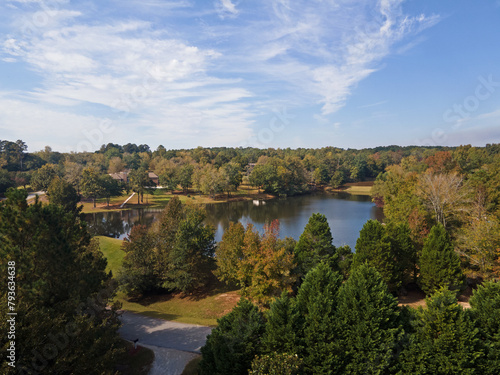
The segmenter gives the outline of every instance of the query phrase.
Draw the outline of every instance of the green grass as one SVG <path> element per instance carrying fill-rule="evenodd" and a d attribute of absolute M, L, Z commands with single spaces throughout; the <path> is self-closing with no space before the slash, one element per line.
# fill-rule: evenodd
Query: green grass
<path fill-rule="evenodd" d="M 153 194 L 145 194 L 143 198 L 143 203 L 137 204 L 137 194 L 121 210 L 120 206 L 131 194 L 127 194 L 117 197 L 110 198 L 109 208 L 107 202 L 104 198 L 97 199 L 96 204 L 96 208 L 93 207 L 93 201 L 80 202 L 83 206 L 83 213 L 89 213 L 113 211 L 117 211 L 135 208 L 162 208 L 166 206 L 171 198 L 175 196 L 179 198 L 182 203 L 191 202 L 197 204 L 218 203 L 225 202 L 232 200 L 268 199 L 273 198 L 271 195 L 259 193 L 257 189 L 247 185 L 241 185 L 237 191 L 231 193 L 229 200 L 226 193 L 219 196 L 213 199 L 206 195 L 196 193 L 189 191 L 189 197 L 185 194 L 181 194 L 181 191 L 176 191 L 174 195 L 171 191 L 159 190 L 155 190 Z"/>
<path fill-rule="evenodd" d="M 134 300 L 130 299 L 122 292 L 118 293 L 117 299 L 122 303 L 122 308 L 125 310 L 151 317 L 191 324 L 195 324 L 209 326 L 217 326 L 217 319 L 225 315 L 230 312 L 240 299 L 240 295 L 238 291 L 230 291 L 221 289 L 213 289 L 210 293 L 199 296 L 193 296 L 181 294 L 169 294 L 145 297 L 139 300 Z"/>
<path fill-rule="evenodd" d="M 136 350 L 133 344 L 124 340 L 125 352 L 123 356 L 119 360 L 117 368 L 119 374 L 124 375 L 147 375 L 151 368 L 152 364 L 154 360 L 154 352 L 147 348 L 138 345 Z"/>
<path fill-rule="evenodd" d="M 130 299 L 122 292 L 118 293 L 116 299 L 122 303 L 122 308 L 125 310 L 145 315 L 151 317 L 158 318 L 192 324 L 215 326 L 217 323 L 217 319 L 231 311 L 238 301 L 240 297 L 239 292 L 218 283 L 216 286 L 200 294 L 191 295 L 177 294 L 168 294 L 151 296 L 139 299 Z M 118 275 L 118 271 L 121 269 L 125 253 L 121 249 L 122 240 L 115 239 L 102 236 L 96 236 L 99 240 L 101 250 L 108 261 L 107 270 L 111 270 L 114 276 Z"/>
<path fill-rule="evenodd" d="M 114 277 L 118 276 L 118 271 L 121 269 L 125 252 L 121 248 L 122 240 L 107 237 L 103 236 L 96 236 L 99 240 L 100 248 L 108 262 L 106 271 L 111 270 Z"/>

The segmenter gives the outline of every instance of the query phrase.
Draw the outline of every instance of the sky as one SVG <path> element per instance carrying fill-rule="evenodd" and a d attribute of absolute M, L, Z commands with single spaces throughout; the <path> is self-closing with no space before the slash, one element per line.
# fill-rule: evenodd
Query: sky
<path fill-rule="evenodd" d="M 110 142 L 147 144 L 154 150 L 160 144 L 169 149 L 219 146 L 273 148 L 323 147 L 362 148 L 389 145 L 483 145 L 500 141 L 500 1 L 442 0 L 34 0 L 3 0 L 0 4 L 0 139 L 26 141 L 30 151 L 42 150 L 47 144 L 59 152 L 93 151 Z"/>

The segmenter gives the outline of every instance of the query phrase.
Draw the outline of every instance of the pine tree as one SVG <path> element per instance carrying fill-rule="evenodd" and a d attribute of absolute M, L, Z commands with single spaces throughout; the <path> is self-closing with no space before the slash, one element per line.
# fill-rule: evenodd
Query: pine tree
<path fill-rule="evenodd" d="M 6 275 L 0 279 L 0 312 L 5 318 L 8 312 L 7 277 L 8 266 L 15 267 L 14 275 L 9 275 L 16 280 L 15 321 L 16 372 L 30 374 L 38 373 L 59 375 L 66 374 L 114 374 L 116 360 L 120 350 L 120 340 L 117 332 L 119 324 L 115 306 L 108 308 L 114 296 L 114 288 L 110 273 L 105 273 L 106 261 L 97 242 L 92 240 L 84 224 L 76 212 L 66 211 L 59 205 L 43 205 L 39 202 L 30 205 L 26 203 L 27 194 L 25 190 L 13 189 L 7 192 L 7 200 L 0 202 L 0 267 Z M 0 373 L 8 374 L 5 358 L 10 342 L 7 337 L 8 328 L 7 319 L 1 319 L 0 328 L 5 334 L 1 336 L 2 363 L 0 363 Z"/>
<path fill-rule="evenodd" d="M 336 251 L 335 247 L 332 243 L 333 239 L 327 219 L 325 215 L 317 213 L 313 213 L 305 227 L 303 232 L 300 237 L 295 248 L 295 255 L 299 270 L 299 274 L 305 276 L 309 270 L 313 268 L 322 261 L 324 261 L 333 265 L 335 261 L 335 255 Z"/>
<path fill-rule="evenodd" d="M 374 268 L 367 265 L 362 265 L 353 270 L 351 276 L 341 287 L 338 294 L 338 310 L 337 319 L 340 326 L 341 350 L 340 356 L 343 362 L 336 373 L 343 374 L 380 374 L 387 373 L 395 363 L 395 354 L 402 336 L 402 329 L 400 325 L 400 312 L 396 300 L 389 291 L 381 276 Z"/>
<path fill-rule="evenodd" d="M 431 229 L 429 235 L 425 241 L 419 261 L 419 270 L 420 272 L 419 283 L 423 291 L 429 294 L 443 287 L 449 288 L 451 290 L 458 290 L 464 285 L 464 276 L 460 266 L 460 259 L 453 249 L 450 239 L 444 227 L 440 223 Z"/>
<path fill-rule="evenodd" d="M 202 347 L 201 352 L 203 357 L 200 365 L 201 375 L 207 375 L 217 374 L 222 375 L 247 375 L 254 357 L 262 352 L 261 338 L 264 332 L 265 326 L 265 321 L 263 315 L 256 306 L 246 299 L 241 299 L 235 308 L 230 313 L 218 320 L 218 325 L 207 337 L 206 344 Z"/>
<path fill-rule="evenodd" d="M 433 294 L 427 301 L 427 308 L 419 308 L 414 321 L 415 332 L 410 339 L 410 344 L 406 346 L 400 357 L 402 369 L 400 374 L 431 375 L 445 375 L 460 374 L 469 375 L 483 373 L 478 371 L 479 360 L 483 354 L 480 349 L 478 339 L 478 330 L 474 328 L 473 323 L 458 304 L 454 293 L 443 288 Z"/>
<path fill-rule="evenodd" d="M 339 334 L 338 325 L 336 320 L 337 294 L 343 279 L 339 273 L 332 271 L 330 267 L 324 263 L 320 263 L 307 274 L 298 292 L 297 299 L 297 306 L 303 318 L 303 328 L 300 333 L 303 348 L 299 355 L 303 359 L 304 373 L 309 374 L 330 374 L 333 369 L 337 368 L 340 361 L 338 336 Z"/>
<path fill-rule="evenodd" d="M 401 281 L 397 279 L 396 268 L 396 258 L 392 248 L 391 243 L 386 233 L 384 226 L 377 220 L 368 220 L 365 224 L 360 232 L 359 238 L 356 243 L 356 253 L 354 254 L 353 267 L 356 268 L 366 263 L 375 268 L 380 274 L 389 287 L 391 291 L 397 290 L 401 285 Z"/>
<path fill-rule="evenodd" d="M 283 292 L 281 297 L 277 299 L 271 304 L 270 309 L 267 314 L 267 319 L 265 333 L 263 337 L 263 346 L 266 353 L 281 353 L 296 354 L 300 352 L 299 344 L 300 345 L 298 333 L 300 329 L 301 318 L 296 305 L 295 300 L 290 298 L 287 292 Z"/>
<path fill-rule="evenodd" d="M 500 374 L 500 283 L 498 282 L 487 282 L 477 288 L 470 299 L 471 310 L 470 311 L 476 325 L 479 329 L 480 337 L 485 346 L 486 355 L 481 364 L 481 374 L 492 375 Z"/>

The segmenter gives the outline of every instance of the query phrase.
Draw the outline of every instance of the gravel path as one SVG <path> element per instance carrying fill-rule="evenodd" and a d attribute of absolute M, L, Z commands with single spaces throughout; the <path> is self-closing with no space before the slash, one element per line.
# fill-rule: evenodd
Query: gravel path
<path fill-rule="evenodd" d="M 212 331 L 210 327 L 180 323 L 154 318 L 144 316 L 128 312 L 124 312 L 121 317 L 122 325 L 119 332 L 122 337 L 127 340 L 132 341 L 138 338 L 139 344 L 153 350 L 155 354 L 155 359 L 151 370 L 150 375 L 180 375 L 188 362 L 192 359 L 197 356 L 206 340 L 206 336 Z"/>

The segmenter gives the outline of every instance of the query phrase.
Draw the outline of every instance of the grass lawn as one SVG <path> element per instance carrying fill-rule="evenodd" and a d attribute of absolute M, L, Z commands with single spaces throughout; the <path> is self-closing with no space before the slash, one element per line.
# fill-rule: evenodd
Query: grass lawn
<path fill-rule="evenodd" d="M 129 299 L 123 292 L 119 292 L 116 299 L 121 302 L 124 310 L 142 314 L 147 316 L 186 323 L 213 326 L 217 325 L 216 320 L 231 311 L 240 298 L 239 292 L 230 288 L 226 287 L 222 284 L 219 284 L 205 293 L 192 295 L 174 294 L 149 296 L 138 300 Z M 96 236 L 99 240 L 101 250 L 108 261 L 107 269 L 112 271 L 113 275 L 116 276 L 121 268 L 125 254 L 121 248 L 122 240 L 115 239 L 102 236 Z"/>
<path fill-rule="evenodd" d="M 197 204 L 217 203 L 231 201 L 235 201 L 255 199 L 272 199 L 272 195 L 261 193 L 256 189 L 247 185 L 241 185 L 236 192 L 231 193 L 231 197 L 228 198 L 226 193 L 213 198 L 190 191 L 187 195 L 179 191 L 172 192 L 159 189 L 155 190 L 153 194 L 145 194 L 143 198 L 143 203 L 137 204 L 137 194 L 127 203 L 123 209 L 119 206 L 126 201 L 131 194 L 125 194 L 121 196 L 111 198 L 108 207 L 106 199 L 102 198 L 96 200 L 96 208 L 94 208 L 91 200 L 82 201 L 83 209 L 83 213 L 88 213 L 113 211 L 136 208 L 162 208 L 166 206 L 171 198 L 175 196 L 179 198 L 182 203 L 191 202 Z"/>
<path fill-rule="evenodd" d="M 96 236 L 99 240 L 100 248 L 108 262 L 106 270 L 107 271 L 111 270 L 114 277 L 118 276 L 118 271 L 121 269 L 125 253 L 121 248 L 122 240 L 107 237 L 103 236 Z"/>

